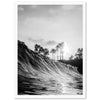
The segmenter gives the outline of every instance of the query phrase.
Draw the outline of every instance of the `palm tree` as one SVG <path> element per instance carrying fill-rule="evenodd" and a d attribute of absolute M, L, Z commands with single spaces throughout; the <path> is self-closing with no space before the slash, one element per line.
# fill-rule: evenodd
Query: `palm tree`
<path fill-rule="evenodd" d="M 40 45 L 36 44 L 35 43 L 34 51 L 38 53 L 39 53 Z"/>
<path fill-rule="evenodd" d="M 49 51 L 46 47 L 44 50 L 44 56 L 45 56 L 49 55 Z"/>
<path fill-rule="evenodd" d="M 59 45 L 59 49 L 60 55 L 60 61 L 61 59 L 61 43 L 57 44 Z"/>
<path fill-rule="evenodd" d="M 78 48 L 76 54 L 75 55 L 77 59 L 82 59 L 83 57 L 83 48 Z"/>
<path fill-rule="evenodd" d="M 59 54 L 58 56 L 60 45 L 59 47 L 59 43 L 56 47 L 57 57 L 57 61 L 59 58 Z"/>
<path fill-rule="evenodd" d="M 63 50 L 64 42 L 60 42 L 62 43 L 59 43 L 60 53 L 60 60 L 63 60 L 63 52 L 64 54 Z"/>
<path fill-rule="evenodd" d="M 56 60 L 55 59 L 55 56 L 56 50 L 54 49 L 51 50 L 52 55 L 52 59 Z"/>
<path fill-rule="evenodd" d="M 61 42 L 61 54 L 62 58 L 61 56 L 62 60 L 63 60 L 63 58 L 64 50 L 63 52 L 64 42 Z"/>
<path fill-rule="evenodd" d="M 39 47 L 39 52 L 38 50 L 39 54 L 45 53 L 44 52 L 44 48 L 40 46 Z"/>

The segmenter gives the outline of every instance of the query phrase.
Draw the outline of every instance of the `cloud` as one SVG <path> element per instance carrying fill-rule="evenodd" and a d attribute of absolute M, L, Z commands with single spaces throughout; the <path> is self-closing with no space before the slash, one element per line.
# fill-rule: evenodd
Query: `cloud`
<path fill-rule="evenodd" d="M 24 11 L 24 8 L 22 6 L 18 6 L 18 10 L 20 11 Z"/>
<path fill-rule="evenodd" d="M 29 41 L 39 44 L 44 42 L 44 40 L 42 39 L 37 39 L 37 40 L 30 38 L 28 38 Z"/>
<path fill-rule="evenodd" d="M 53 40 L 46 41 L 43 39 L 37 39 L 37 40 L 30 38 L 27 39 L 35 44 L 39 44 L 43 46 L 52 46 L 57 44 L 57 42 Z"/>
<path fill-rule="evenodd" d="M 53 45 L 57 44 L 57 42 L 53 40 L 51 41 L 47 41 L 47 43 L 45 44 L 49 45 Z"/>

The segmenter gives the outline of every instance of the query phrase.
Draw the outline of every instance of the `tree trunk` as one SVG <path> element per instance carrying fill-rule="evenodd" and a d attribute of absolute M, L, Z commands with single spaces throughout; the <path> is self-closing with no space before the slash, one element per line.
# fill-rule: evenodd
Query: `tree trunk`
<path fill-rule="evenodd" d="M 57 61 L 58 59 L 58 50 L 57 52 Z"/>

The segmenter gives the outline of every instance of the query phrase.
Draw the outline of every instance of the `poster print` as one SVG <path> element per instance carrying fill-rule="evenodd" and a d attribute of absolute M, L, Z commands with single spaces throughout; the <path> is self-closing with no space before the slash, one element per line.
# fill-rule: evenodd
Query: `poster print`
<path fill-rule="evenodd" d="M 75 98 L 73 97 L 79 98 L 83 97 L 85 93 L 84 92 L 85 87 L 84 83 L 85 69 L 85 50 L 84 41 L 84 29 L 83 25 L 84 21 L 84 15 L 83 11 L 84 9 L 83 4 L 31 4 L 18 4 L 17 7 L 18 26 L 17 34 L 18 32 L 17 48 L 18 52 L 17 56 L 17 96 L 20 97 L 24 97 L 41 98 L 41 95 L 44 99 L 45 97 L 49 98 Z"/>

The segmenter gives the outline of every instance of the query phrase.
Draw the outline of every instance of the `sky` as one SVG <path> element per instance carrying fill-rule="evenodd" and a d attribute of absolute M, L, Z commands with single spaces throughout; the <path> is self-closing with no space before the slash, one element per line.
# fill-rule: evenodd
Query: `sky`
<path fill-rule="evenodd" d="M 50 51 L 53 47 L 54 49 L 56 45 L 61 42 L 65 42 L 66 43 L 69 50 L 68 54 L 66 56 L 66 60 L 70 55 L 74 55 L 78 48 L 82 48 L 83 44 L 83 31 L 82 14 L 82 5 L 18 5 L 18 39 L 25 42 L 28 46 L 29 48 L 33 50 L 36 43 L 39 44 L 44 47 L 49 49 Z"/>

